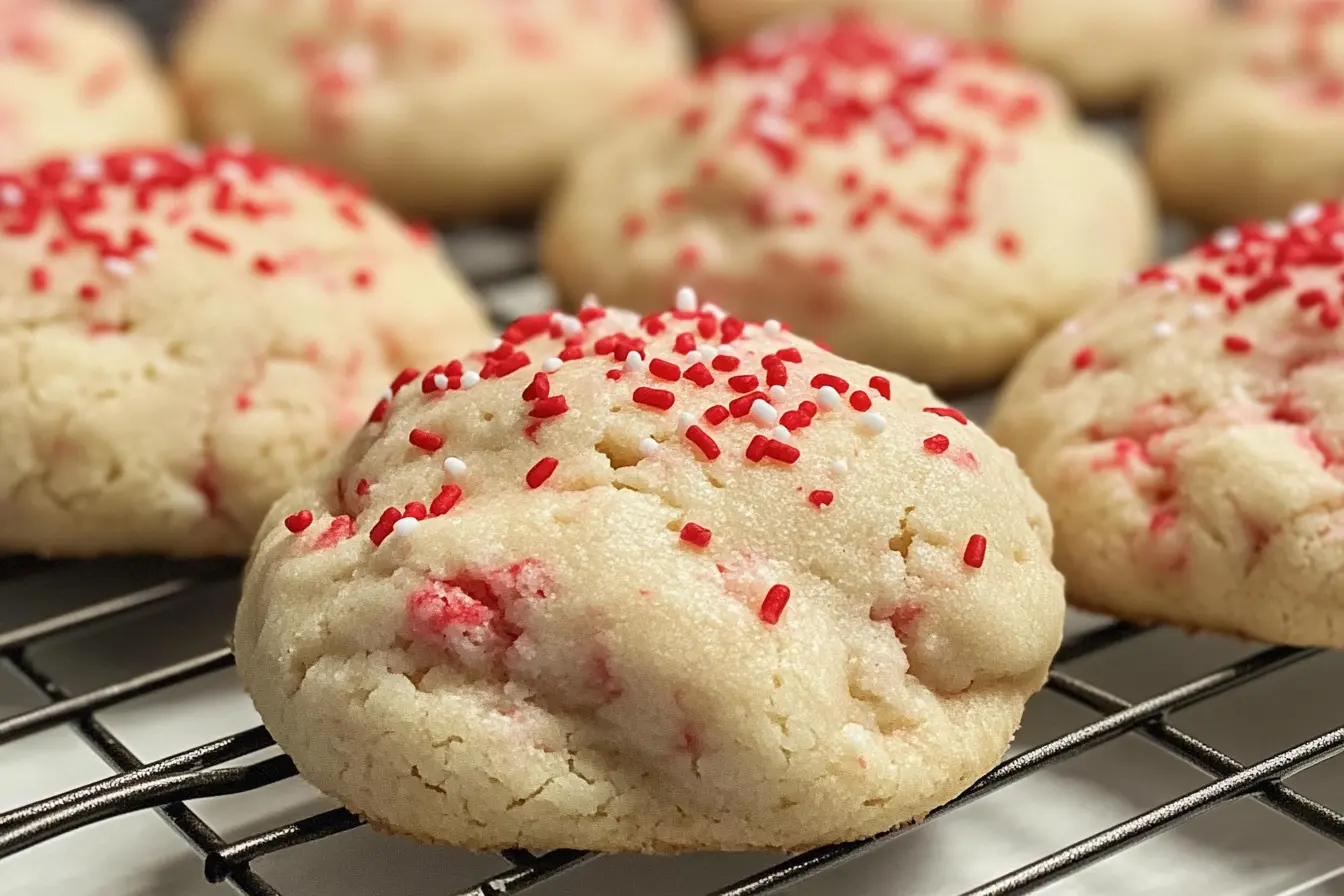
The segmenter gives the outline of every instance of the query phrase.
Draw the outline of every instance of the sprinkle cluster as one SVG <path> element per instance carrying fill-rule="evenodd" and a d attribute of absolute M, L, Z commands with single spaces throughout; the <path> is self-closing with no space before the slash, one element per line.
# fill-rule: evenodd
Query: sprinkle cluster
<path fill-rule="evenodd" d="M 819 361 L 830 355 L 787 337 L 779 323 L 748 324 L 711 305 L 700 305 L 693 291 L 682 289 L 675 309 L 643 318 L 587 304 L 575 317 L 557 313 L 536 314 L 516 320 L 487 352 L 422 371 L 409 368 L 397 376 L 370 416 L 369 426 L 384 428 L 394 407 L 415 408 L 492 380 L 515 381 L 522 419 L 520 437 L 537 444 L 536 455 L 519 486 L 529 490 L 544 489 L 562 470 L 560 459 L 544 453 L 539 428 L 572 412 L 568 398 L 558 390 L 554 374 L 568 364 L 597 362 L 604 369 L 610 401 L 624 400 L 654 415 L 676 415 L 674 435 L 641 440 L 638 451 L 645 459 L 677 451 L 703 464 L 733 463 L 752 469 L 794 470 L 809 449 L 806 432 L 820 415 L 849 421 L 862 440 L 880 438 L 888 424 L 878 405 L 892 400 L 892 381 L 878 373 L 856 384 L 835 373 L 799 374 L 804 359 Z M 472 500 L 472 491 L 463 489 L 468 464 L 454 455 L 445 435 L 417 427 L 405 435 L 407 452 L 441 458 L 445 481 L 439 494 L 382 509 L 367 538 L 377 547 L 396 534 L 410 534 L 424 521 L 451 512 L 460 502 Z M 800 485 L 798 501 L 812 512 L 825 513 L 844 497 L 830 481 Z M 714 545 L 715 533 L 700 521 L 684 521 L 677 536 L 687 550 L 702 551 Z M 777 584 L 764 596 L 759 615 L 769 625 L 778 621 L 788 600 L 789 588 Z M 910 447 L 911 452 L 936 456 L 947 451 L 956 435 L 937 433 Z M 924 407 L 932 428 L 942 420 L 954 427 L 968 424 L 963 414 L 947 406 Z M 987 541 L 977 534 L 964 549 L 963 565 L 974 570 L 984 562 Z M 848 469 L 847 461 L 837 460 L 799 475 L 838 480 Z M 303 533 L 313 521 L 306 509 L 285 521 L 291 533 Z M 356 496 L 367 496 L 371 485 L 362 479 L 353 487 Z M 336 486 L 344 510 L 346 486 L 342 478 Z M 543 343 L 549 357 L 534 356 L 536 343 Z M 671 348 L 657 353 L 655 344 Z"/>
<path fill-rule="evenodd" d="M 831 185 L 844 227 L 856 233 L 883 224 L 911 231 L 936 250 L 975 231 L 974 195 L 987 163 L 1007 140 L 986 139 L 983 128 L 967 127 L 968 118 L 987 119 L 1004 136 L 1040 119 L 1044 99 L 1029 78 L 1003 76 L 1016 71 L 993 52 L 872 24 L 850 15 L 827 25 L 810 24 L 763 32 L 746 43 L 705 62 L 697 75 L 702 88 L 679 113 L 679 129 L 689 137 L 709 129 L 721 94 L 741 95 L 725 148 L 717 138 L 707 141 L 707 155 L 695 166 L 694 182 L 667 190 L 654 208 L 630 208 L 619 223 L 625 240 L 634 242 L 646 232 L 650 217 L 684 215 L 694 191 L 718 179 L 722 154 L 741 148 L 765 160 L 775 177 L 768 187 L 745 196 L 735 211 L 746 225 L 758 229 L 800 230 L 817 226 L 824 208 L 794 183 L 811 149 L 847 146 L 858 140 L 878 140 L 893 163 L 930 151 L 942 155 L 949 177 L 932 204 L 925 183 L 907 188 L 882 182 L 856 167 L 844 167 Z M 705 248 L 692 241 L 680 246 L 676 262 L 686 272 L 702 265 Z M 1021 248 L 1017 234 L 1003 232 L 988 235 L 1003 256 L 1016 256 Z M 845 267 L 838 256 L 828 253 L 813 260 L 818 273 L 841 276 Z"/>
<path fill-rule="evenodd" d="M 360 192 L 339 179 L 314 169 L 292 166 L 246 148 L 221 146 L 202 150 L 193 147 L 115 152 L 103 155 L 52 158 L 29 169 L 15 172 L 0 172 L 0 231 L 6 239 L 42 239 L 44 257 L 26 271 L 23 286 L 33 298 L 57 294 L 74 295 L 89 305 L 154 261 L 157 244 L 171 230 L 202 256 L 232 256 L 259 278 L 272 278 L 305 267 L 302 253 L 283 255 L 260 251 L 242 255 L 227 234 L 242 225 L 264 227 L 295 212 L 283 183 L 296 178 L 327 199 L 331 215 L 351 232 L 365 229 L 365 202 Z M 75 253 L 92 253 L 99 263 L 89 278 L 58 283 L 56 260 Z M 346 273 L 353 288 L 364 291 L 373 285 L 376 276 L 370 268 L 356 265 Z"/>
<path fill-rule="evenodd" d="M 1311 99 L 1324 104 L 1334 104 L 1344 101 L 1344 60 L 1333 59 L 1330 52 L 1331 43 L 1344 24 L 1344 0 L 1293 0 L 1293 2 L 1272 2 L 1252 4 L 1246 14 L 1245 28 L 1273 33 L 1273 20 L 1287 23 L 1292 34 L 1287 47 L 1275 45 L 1270 52 L 1253 52 L 1249 60 L 1250 70 L 1267 76 L 1282 73 L 1284 69 L 1311 76 L 1312 82 Z"/>

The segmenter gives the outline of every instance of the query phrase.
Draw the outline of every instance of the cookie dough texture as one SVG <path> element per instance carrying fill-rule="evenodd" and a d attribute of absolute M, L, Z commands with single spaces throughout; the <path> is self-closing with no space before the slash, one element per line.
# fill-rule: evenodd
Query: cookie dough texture
<path fill-rule="evenodd" d="M 792 849 L 869 835 L 922 816 L 967 787 L 1000 759 L 1062 636 L 1062 582 L 1049 561 L 1051 534 L 1046 509 L 1008 454 L 917 385 L 844 360 L 776 329 L 748 325 L 734 341 L 736 372 L 709 358 L 738 323 L 707 310 L 651 316 L 587 308 L 582 321 L 550 314 L 522 320 L 490 356 L 426 371 L 397 390 L 330 476 L 293 491 L 273 508 L 247 572 L 234 635 L 239 669 L 266 724 L 308 779 L 383 829 L 476 849 L 721 850 Z M 735 376 L 772 377 L 779 389 L 753 396 Z M 840 394 L 812 383 L 822 373 L 846 380 Z"/>
<path fill-rule="evenodd" d="M 0 443 L 0 550 L 62 555 L 117 553 L 244 554 L 269 505 L 324 458 L 332 445 L 364 421 L 369 403 L 403 364 L 489 340 L 489 330 L 458 277 L 445 267 L 434 247 L 337 179 L 286 166 L 249 151 L 180 149 L 49 160 L 36 169 L 0 174 Z"/>
<path fill-rule="evenodd" d="M 958 39 L 992 41 L 1003 45 L 1026 62 L 1056 75 L 1079 102 L 1090 107 L 1114 107 L 1132 103 L 1184 68 L 1203 30 L 1213 20 L 1216 0 L 952 0 L 691 0 L 693 15 L 704 32 L 718 45 L 738 41 L 765 25 L 855 10 L 877 18 Z"/>
<path fill-rule="evenodd" d="M 158 144 L 176 139 L 180 133 L 179 114 L 170 90 L 157 72 L 146 43 L 127 20 L 109 8 L 70 0 L 0 0 L 0 168 L 27 164 L 52 153 L 107 150 L 126 145 Z"/>
<path fill-rule="evenodd" d="M 1154 106 L 1148 119 L 1146 155 L 1153 181 L 1164 204 L 1177 213 L 1207 226 L 1285 215 L 1297 203 L 1344 194 L 1344 172 L 1334 148 L 1344 141 L 1344 4 L 1281 0 L 1255 5 L 1219 30 L 1218 63 L 1172 87 Z"/>
<path fill-rule="evenodd" d="M 213 0 L 199 5 L 174 49 L 175 69 L 198 135 L 221 140 L 243 132 L 263 147 L 290 157 L 319 161 L 350 174 L 397 208 L 422 216 L 457 218 L 530 212 L 552 185 L 566 158 L 594 136 L 618 109 L 644 96 L 687 65 L 689 52 L 683 29 L 664 0 L 370 0 L 335 4 L 326 0 Z"/>
<path fill-rule="evenodd" d="M 651 311 L 688 282 L 705 296 L 748 318 L 777 317 L 842 354 L 944 388 L 979 386 L 1000 377 L 1040 335 L 1150 256 L 1155 229 L 1150 199 L 1139 169 L 1119 145 L 1080 126 L 1052 81 L 976 48 L 847 18 L 825 26 L 807 24 L 766 32 L 714 59 L 658 108 L 628 117 L 576 160 L 544 219 L 541 248 L 544 265 L 571 305 L 591 293 L 614 303 Z"/>
<path fill-rule="evenodd" d="M 1110 296 L 1038 346 L 1008 383 L 991 430 L 1019 459 L 1050 505 L 1058 534 L 1055 559 L 1069 583 L 1070 597 L 1080 605 L 1141 622 L 1155 621 L 1291 644 L 1344 647 L 1344 377 L 1339 285 L 1344 259 L 1338 247 L 1344 228 L 1337 205 L 1301 207 L 1290 225 L 1252 225 L 1220 232 L 1214 241 L 1141 276 L 1138 283 Z"/>

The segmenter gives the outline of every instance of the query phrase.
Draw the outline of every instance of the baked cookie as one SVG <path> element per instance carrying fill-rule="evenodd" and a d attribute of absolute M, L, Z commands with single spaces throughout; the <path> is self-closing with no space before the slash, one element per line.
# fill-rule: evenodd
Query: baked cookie
<path fill-rule="evenodd" d="M 846 10 L 860 9 L 871 15 L 957 39 L 994 41 L 1007 47 L 1025 61 L 1055 74 L 1078 101 L 1093 108 L 1129 105 L 1145 96 L 1149 90 L 1183 69 L 1203 30 L 1213 21 L 1218 0 L 691 0 L 693 15 L 712 42 L 722 45 L 740 40 L 764 25 Z"/>
<path fill-rule="evenodd" d="M 154 144 L 172 141 L 180 135 L 179 115 L 172 95 L 156 70 L 145 41 L 123 17 L 109 9 L 72 0 L 0 0 L 0 168 L 19 166 L 60 151 L 101 151 L 129 144 Z"/>
<path fill-rule="evenodd" d="M 1188 254 L 1147 272 L 1041 343 L 1014 375 L 1003 393 L 992 430 L 1019 458 L 1050 505 L 1058 534 L 1055 556 L 1077 604 L 1135 621 L 1158 621 L 1292 644 L 1344 646 L 1344 365 L 1340 280 L 1344 270 L 1344 218 L 1337 203 L 1298 208 L 1290 223 L 1251 224 L 1224 231 Z"/>
<path fill-rule="evenodd" d="M 1052 82 L 980 49 L 846 18 L 827 25 L 804 24 L 760 33 L 748 43 L 712 59 L 660 107 L 631 117 L 579 156 L 549 209 L 541 235 L 543 264 L 571 306 L 591 291 L 614 303 L 648 311 L 666 302 L 683 282 L 744 318 L 776 317 L 843 354 L 943 388 L 981 385 L 1002 375 L 1037 337 L 1150 256 L 1155 226 L 1144 181 L 1129 155 L 1107 138 L 1082 130 Z"/>
<path fill-rule="evenodd" d="M 376 194 L 403 210 L 426 216 L 458 218 L 530 211 L 550 188 L 567 157 L 621 107 L 685 68 L 690 55 L 683 31 L 663 0 L 381 0 L 356 4 L 314 0 L 213 0 L 200 5 L 175 47 L 176 70 L 196 130 L 205 138 L 220 139 L 244 132 L 264 148 L 337 167 L 369 185 Z"/>
<path fill-rule="evenodd" d="M 1299 202 L 1344 194 L 1344 169 L 1334 148 L 1344 142 L 1344 2 L 1332 0 L 1270 0 L 1245 11 L 1221 32 L 1220 63 L 1176 85 L 1155 104 L 1147 123 L 1147 159 L 1159 196 L 1175 212 L 1209 226 L 1248 219 L 1281 216 Z"/>
<path fill-rule="evenodd" d="M 488 341 L 489 329 L 461 282 L 425 237 L 415 235 L 352 188 L 325 174 L 289 167 L 247 150 L 182 148 L 51 159 L 31 169 L 0 174 L 0 479 L 0 551 L 69 555 L 135 552 L 190 554 L 243 554 L 269 505 L 324 458 L 332 443 L 362 424 L 369 402 L 400 366 Z"/>
<path fill-rule="evenodd" d="M 677 310 L 644 317 L 588 305 L 575 317 L 550 313 L 519 319 L 488 354 L 400 376 L 332 475 L 293 491 L 273 508 L 247 573 L 234 636 L 239 669 L 267 726 L 309 780 L 384 829 L 475 849 L 720 850 L 791 849 L 867 836 L 920 817 L 969 786 L 1004 754 L 1027 698 L 1041 685 L 1062 633 L 1062 581 L 1051 565 L 1049 514 L 1008 453 L 921 386 L 839 358 L 771 323 L 745 324 L 684 294 Z"/>

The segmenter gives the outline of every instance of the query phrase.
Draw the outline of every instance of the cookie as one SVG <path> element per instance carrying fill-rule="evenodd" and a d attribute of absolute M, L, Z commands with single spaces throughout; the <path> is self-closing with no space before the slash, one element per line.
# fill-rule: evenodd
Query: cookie
<path fill-rule="evenodd" d="M 1344 340 L 1340 285 L 1344 267 L 1344 217 L 1337 203 L 1299 207 L 1289 223 L 1251 224 L 1223 231 L 1190 253 L 1146 271 L 1043 342 L 1014 375 L 1003 394 L 991 432 L 1015 452 L 1049 504 L 1057 527 L 1056 558 L 1077 604 L 1140 622 L 1156 621 L 1292 644 L 1344 647 L 1344 429 Z"/>
<path fill-rule="evenodd" d="M 1051 565 L 1048 513 L 1009 454 L 923 387 L 840 358 L 770 322 L 746 325 L 684 292 L 677 310 L 645 316 L 588 305 L 575 317 L 551 313 L 519 319 L 490 352 L 399 377 L 333 475 L 293 491 L 273 508 L 247 573 L 234 636 L 239 669 L 267 726 L 309 780 L 382 828 L 473 849 L 722 850 L 791 849 L 864 837 L 922 816 L 967 787 L 1001 757 L 1062 636 L 1062 581 Z"/>
<path fill-rule="evenodd" d="M 856 9 L 874 16 L 957 39 L 991 41 L 1004 45 L 1025 61 L 1058 77 L 1076 100 L 1089 107 L 1127 106 L 1143 98 L 1149 91 L 1183 69 L 1203 30 L 1213 21 L 1217 0 L 946 0 L 691 0 L 692 14 L 712 42 L 722 45 L 744 39 L 753 31 L 769 24 Z"/>
<path fill-rule="evenodd" d="M 766 32 L 708 61 L 698 75 L 653 109 L 629 117 L 578 157 L 544 218 L 541 239 L 542 262 L 572 307 L 590 291 L 615 304 L 647 311 L 666 303 L 683 282 L 744 318 L 777 317 L 842 354 L 946 389 L 981 385 L 1002 375 L 1037 337 L 1150 255 L 1155 228 L 1147 190 L 1137 166 L 1116 143 L 1082 129 L 1052 82 L 977 47 L 943 41 L 848 17 L 827 25 L 805 24 Z"/>
<path fill-rule="evenodd" d="M 1219 63 L 1177 85 L 1156 103 L 1147 122 L 1147 161 L 1160 198 L 1173 211 L 1207 226 L 1283 215 L 1300 202 L 1344 194 L 1344 173 L 1333 150 L 1344 138 L 1344 5 L 1338 0 L 1275 0 L 1254 5 L 1220 33 Z"/>
<path fill-rule="evenodd" d="M 110 9 L 71 0 L 0 0 L 0 168 L 22 166 L 54 152 L 102 151 L 130 144 L 155 144 L 175 140 L 180 134 L 179 114 L 170 90 L 157 72 L 147 46 L 128 21 Z"/>
<path fill-rule="evenodd" d="M 184 148 L 50 159 L 33 168 L 0 175 L 0 431 L 0 551 L 69 555 L 117 553 L 244 554 L 269 505 L 323 461 L 332 443 L 363 424 L 368 404 L 400 366 L 489 341 L 489 329 L 461 283 L 424 234 L 413 233 L 345 183 L 323 173 L 287 166 L 248 150 Z"/>
<path fill-rule="evenodd" d="M 377 195 L 406 212 L 438 218 L 462 218 L 530 212 L 553 183 L 568 155 L 599 132 L 606 119 L 686 67 L 689 51 L 682 29 L 663 0 L 396 0 L 358 4 L 303 0 L 278 5 L 268 0 L 214 0 L 200 5 L 174 48 L 175 68 L 197 133 L 221 140 L 242 132 L 270 151 L 329 164 L 368 184 Z"/>

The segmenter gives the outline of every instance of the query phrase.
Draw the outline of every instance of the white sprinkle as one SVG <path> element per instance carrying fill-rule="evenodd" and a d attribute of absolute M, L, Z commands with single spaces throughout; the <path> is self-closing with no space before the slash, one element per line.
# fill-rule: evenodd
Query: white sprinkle
<path fill-rule="evenodd" d="M 238 133 L 231 136 L 226 140 L 225 145 L 229 151 L 237 153 L 248 153 L 252 151 L 253 143 L 249 135 L 244 133 Z"/>
<path fill-rule="evenodd" d="M 698 297 L 695 291 L 688 287 L 682 287 L 676 292 L 675 303 L 676 310 L 683 312 L 692 312 L 698 309 Z"/>
<path fill-rule="evenodd" d="M 191 143 L 180 143 L 173 149 L 180 160 L 187 163 L 192 163 L 199 162 L 203 157 L 203 153 L 201 149 L 197 144 Z"/>
<path fill-rule="evenodd" d="M 638 449 L 642 456 L 646 457 L 652 457 L 659 451 L 659 443 L 651 437 L 645 437 L 639 442 Z"/>
<path fill-rule="evenodd" d="M 381 394 L 380 397 L 382 401 L 391 402 L 394 397 L 393 391 L 389 388 L 385 388 Z"/>
<path fill-rule="evenodd" d="M 1081 323 L 1076 319 L 1071 318 L 1062 323 L 1060 327 L 1060 332 L 1066 335 L 1072 335 L 1077 333 L 1081 328 Z"/>
<path fill-rule="evenodd" d="M 644 368 L 644 357 L 640 352 L 632 351 L 627 354 L 624 362 L 624 366 L 627 371 L 634 372 L 638 372 Z"/>
<path fill-rule="evenodd" d="M 437 390 L 443 391 L 447 389 L 448 385 L 448 377 L 442 373 L 434 374 L 433 380 L 433 384 Z"/>
<path fill-rule="evenodd" d="M 698 354 L 703 361 L 711 362 L 716 358 L 719 353 L 719 349 L 712 345 L 708 344 L 699 344 L 692 354 Z"/>
<path fill-rule="evenodd" d="M 491 343 L 488 349 L 489 352 L 494 352 L 501 348 L 504 344 L 503 339 L 495 338 Z"/>
<path fill-rule="evenodd" d="M 717 347 L 717 349 L 719 354 L 734 356 L 736 355 L 736 350 L 732 344 L 724 344 Z"/>
<path fill-rule="evenodd" d="M 1266 236 L 1272 239 L 1279 239 L 1286 236 L 1288 228 L 1280 221 L 1274 220 L 1265 222 L 1261 227 Z"/>
<path fill-rule="evenodd" d="M 1220 249 L 1224 251 L 1231 251 L 1237 248 L 1240 242 L 1240 236 L 1238 230 L 1234 228 L 1228 227 L 1219 230 L 1214 234 L 1213 239 L 1214 244 Z"/>
<path fill-rule="evenodd" d="M 874 435 L 883 432 L 887 427 L 887 423 L 884 417 L 874 412 L 866 412 L 859 415 L 858 422 L 861 429 L 866 432 Z"/>
<path fill-rule="evenodd" d="M 838 459 L 831 462 L 829 466 L 831 473 L 837 476 L 843 475 L 848 472 L 848 462 L 842 459 Z"/>
<path fill-rule="evenodd" d="M 563 363 L 558 357 L 552 357 L 544 360 L 541 366 L 543 371 L 549 373 L 553 373 L 560 369 Z"/>
<path fill-rule="evenodd" d="M 1289 216 L 1289 221 L 1296 226 L 1305 226 L 1314 223 L 1321 217 L 1322 209 L 1319 203 L 1309 202 L 1298 205 L 1293 209 Z"/>
<path fill-rule="evenodd" d="M 71 168 L 73 173 L 77 178 L 85 180 L 97 180 L 103 176 L 103 164 L 99 158 L 92 156 L 80 156 L 72 160 Z"/>
<path fill-rule="evenodd" d="M 598 307 L 598 301 L 595 294 L 590 293 L 584 297 L 579 306 L 584 309 Z"/>
<path fill-rule="evenodd" d="M 784 386 L 780 385 L 769 386 L 767 390 L 767 394 L 772 401 L 783 401 L 786 396 L 786 390 Z"/>
<path fill-rule="evenodd" d="M 686 355 L 686 361 L 688 366 L 698 363 L 704 360 L 703 355 L 697 350 L 693 350 Z"/>
<path fill-rule="evenodd" d="M 336 60 L 337 67 L 341 69 L 344 74 L 358 81 L 365 81 L 372 77 L 377 68 L 378 59 L 371 46 L 362 42 L 354 42 L 344 46 L 339 50 Z"/>
<path fill-rule="evenodd" d="M 132 162 L 130 172 L 133 179 L 142 181 L 150 178 L 157 172 L 157 165 L 152 158 L 142 156 L 137 158 Z"/>
<path fill-rule="evenodd" d="M 818 391 L 818 404 L 823 409 L 830 410 L 839 406 L 840 402 L 840 396 L 836 389 L 829 385 L 823 385 Z"/>
<path fill-rule="evenodd" d="M 443 466 L 445 473 L 454 478 L 459 478 L 466 473 L 467 467 L 464 461 L 457 457 L 448 457 L 443 462 Z"/>
<path fill-rule="evenodd" d="M 717 305 L 713 303 L 705 303 L 700 310 L 707 313 L 720 320 L 726 316 L 726 313 Z"/>
<path fill-rule="evenodd" d="M 462 375 L 461 382 L 461 388 L 465 390 L 470 389 L 477 385 L 480 381 L 479 373 L 472 371 L 468 371 Z"/>
<path fill-rule="evenodd" d="M 781 425 L 774 427 L 771 433 L 771 437 L 779 442 L 791 442 L 791 432 L 785 427 Z"/>
<path fill-rule="evenodd" d="M 763 426 L 773 426 L 778 420 L 778 413 L 775 408 L 765 401 L 760 399 L 755 399 L 751 405 L 749 412 L 754 421 Z"/>
<path fill-rule="evenodd" d="M 247 169 L 239 163 L 231 161 L 223 161 L 216 166 L 214 174 L 217 179 L 232 183 L 237 183 L 241 182 L 247 178 Z"/>
<path fill-rule="evenodd" d="M 582 324 L 576 317 L 568 315 L 561 315 L 559 318 L 559 324 L 562 331 L 565 335 L 575 335 L 581 332 L 583 328 Z"/>
<path fill-rule="evenodd" d="M 678 420 L 678 433 L 684 433 L 688 428 L 696 423 L 696 416 L 687 412 L 680 412 Z"/>
<path fill-rule="evenodd" d="M 18 185 L 11 183 L 7 183 L 0 187 L 0 204 L 11 207 L 20 205 L 24 197 L 24 192 Z"/>
<path fill-rule="evenodd" d="M 781 323 L 777 320 L 773 319 L 769 319 L 762 324 L 762 328 L 765 333 L 772 336 L 777 336 L 781 334 L 783 329 Z"/>
<path fill-rule="evenodd" d="M 135 258 L 142 263 L 149 263 L 154 261 L 157 256 L 156 250 L 150 246 L 146 246 L 137 251 Z"/>
<path fill-rule="evenodd" d="M 132 263 L 128 259 L 118 256 L 109 256 L 103 260 L 104 268 L 111 274 L 119 278 L 126 278 L 130 276 L 134 273 L 134 268 Z"/>
<path fill-rule="evenodd" d="M 1204 302 L 1196 302 L 1190 306 L 1190 315 L 1195 318 L 1200 319 L 1208 319 L 1214 314 L 1213 309 L 1210 303 Z"/>
<path fill-rule="evenodd" d="M 413 517 L 403 517 L 394 522 L 393 529 L 394 534 L 404 537 L 410 535 L 417 529 L 420 524 L 419 520 Z"/>
<path fill-rule="evenodd" d="M 1171 322 L 1164 320 L 1159 320 L 1153 326 L 1153 332 L 1155 336 L 1161 339 L 1166 339 L 1173 335 L 1175 331 L 1175 327 Z"/>

